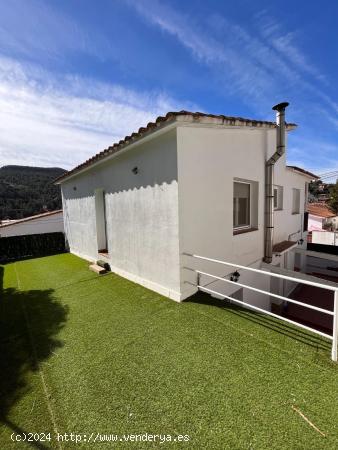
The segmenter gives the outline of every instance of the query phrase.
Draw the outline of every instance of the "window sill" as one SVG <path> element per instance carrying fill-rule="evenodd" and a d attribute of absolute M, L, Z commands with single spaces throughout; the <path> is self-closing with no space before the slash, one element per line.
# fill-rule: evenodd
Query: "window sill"
<path fill-rule="evenodd" d="M 254 227 L 249 227 L 251 228 L 239 229 L 234 229 L 233 231 L 233 235 L 236 235 L 243 234 L 255 231 L 258 231 L 258 228 Z"/>

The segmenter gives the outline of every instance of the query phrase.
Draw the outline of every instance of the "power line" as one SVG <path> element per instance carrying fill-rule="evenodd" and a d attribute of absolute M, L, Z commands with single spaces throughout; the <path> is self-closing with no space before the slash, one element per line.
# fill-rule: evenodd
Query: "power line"
<path fill-rule="evenodd" d="M 335 176 L 321 177 L 320 176 L 320 180 L 328 182 L 332 179 L 333 180 L 331 184 L 335 184 L 335 183 L 337 179 L 338 175 Z"/>
<path fill-rule="evenodd" d="M 323 173 L 318 176 L 325 176 L 334 175 L 338 173 L 338 170 L 333 170 L 335 171 L 327 172 Z"/>
<path fill-rule="evenodd" d="M 336 170 L 332 170 L 329 172 L 323 172 L 318 174 L 318 175 L 320 178 L 329 177 L 333 177 L 337 175 L 338 175 L 338 169 L 334 169 Z M 319 170 L 318 171 L 319 173 Z"/>

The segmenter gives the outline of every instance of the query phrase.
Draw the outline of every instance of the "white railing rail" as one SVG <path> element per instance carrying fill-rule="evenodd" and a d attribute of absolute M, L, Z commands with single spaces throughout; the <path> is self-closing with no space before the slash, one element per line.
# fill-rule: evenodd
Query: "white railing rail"
<path fill-rule="evenodd" d="M 194 272 L 198 274 L 196 287 L 200 290 L 212 294 L 220 296 L 240 305 L 270 316 L 275 317 L 281 320 L 317 334 L 326 338 L 332 341 L 332 348 L 331 357 L 333 361 L 337 361 L 338 355 L 337 347 L 338 341 L 338 288 L 332 283 L 325 284 L 301 278 L 288 276 L 250 267 L 223 261 L 194 254 L 182 253 L 185 255 L 197 259 L 216 263 L 238 269 L 254 272 L 259 274 L 308 285 L 319 288 L 329 290 L 334 292 L 334 298 L 333 311 L 325 309 L 312 305 L 308 304 L 260 289 L 222 277 L 211 274 L 207 272 L 187 267 L 184 268 Z M 333 334 L 331 335 L 322 332 L 316 329 L 302 324 L 279 315 L 242 301 L 236 299 L 206 287 L 200 284 L 200 278 L 201 274 L 205 276 L 254 291 L 272 297 L 310 309 L 314 310 L 318 312 L 333 316 Z"/>

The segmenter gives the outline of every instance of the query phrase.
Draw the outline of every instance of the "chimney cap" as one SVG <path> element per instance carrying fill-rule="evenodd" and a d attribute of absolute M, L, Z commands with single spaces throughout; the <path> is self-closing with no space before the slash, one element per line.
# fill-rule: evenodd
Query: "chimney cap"
<path fill-rule="evenodd" d="M 288 105 L 289 107 L 289 103 L 287 102 L 283 102 L 278 104 L 277 104 L 271 108 L 274 110 L 279 111 L 280 111 L 284 110 Z"/>

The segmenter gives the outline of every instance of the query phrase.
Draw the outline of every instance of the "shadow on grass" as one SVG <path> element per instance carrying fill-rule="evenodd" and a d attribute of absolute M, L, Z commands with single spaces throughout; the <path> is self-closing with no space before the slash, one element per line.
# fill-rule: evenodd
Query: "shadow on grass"
<path fill-rule="evenodd" d="M 68 253 L 70 252 L 66 250 L 62 251 L 57 250 L 52 252 L 46 253 L 48 254 L 44 253 L 34 255 L 20 256 L 9 259 L 7 258 L 0 258 L 0 264 L 4 265 L 19 262 L 31 260 L 38 258 L 41 259 L 43 258 L 47 258 L 51 256 L 59 255 Z"/>
<path fill-rule="evenodd" d="M 207 294 L 202 292 L 198 292 L 186 301 L 189 302 L 203 304 L 217 307 L 218 308 L 226 310 L 230 313 L 250 321 L 263 327 L 293 339 L 309 346 L 317 350 L 330 351 L 331 347 L 331 343 L 326 341 L 322 338 L 304 330 L 282 321 L 282 316 L 280 321 L 276 318 L 235 305 L 225 300 L 214 298 Z"/>
<path fill-rule="evenodd" d="M 56 349 L 62 347 L 62 342 L 56 337 L 66 322 L 68 312 L 66 307 L 57 302 L 53 296 L 53 290 L 40 290 L 20 291 L 13 288 L 3 289 L 1 279 L 0 280 L 0 395 L 0 422 L 15 432 L 23 432 L 19 424 L 15 424 L 9 417 L 12 408 L 30 389 L 29 381 L 31 374 L 39 371 L 39 364 L 47 360 Z M 36 448 L 45 448 L 41 443 L 30 443 Z M 27 410 L 27 416 L 34 414 L 31 410 Z M 0 266 L 0 278 L 3 274 L 3 267 Z"/>

